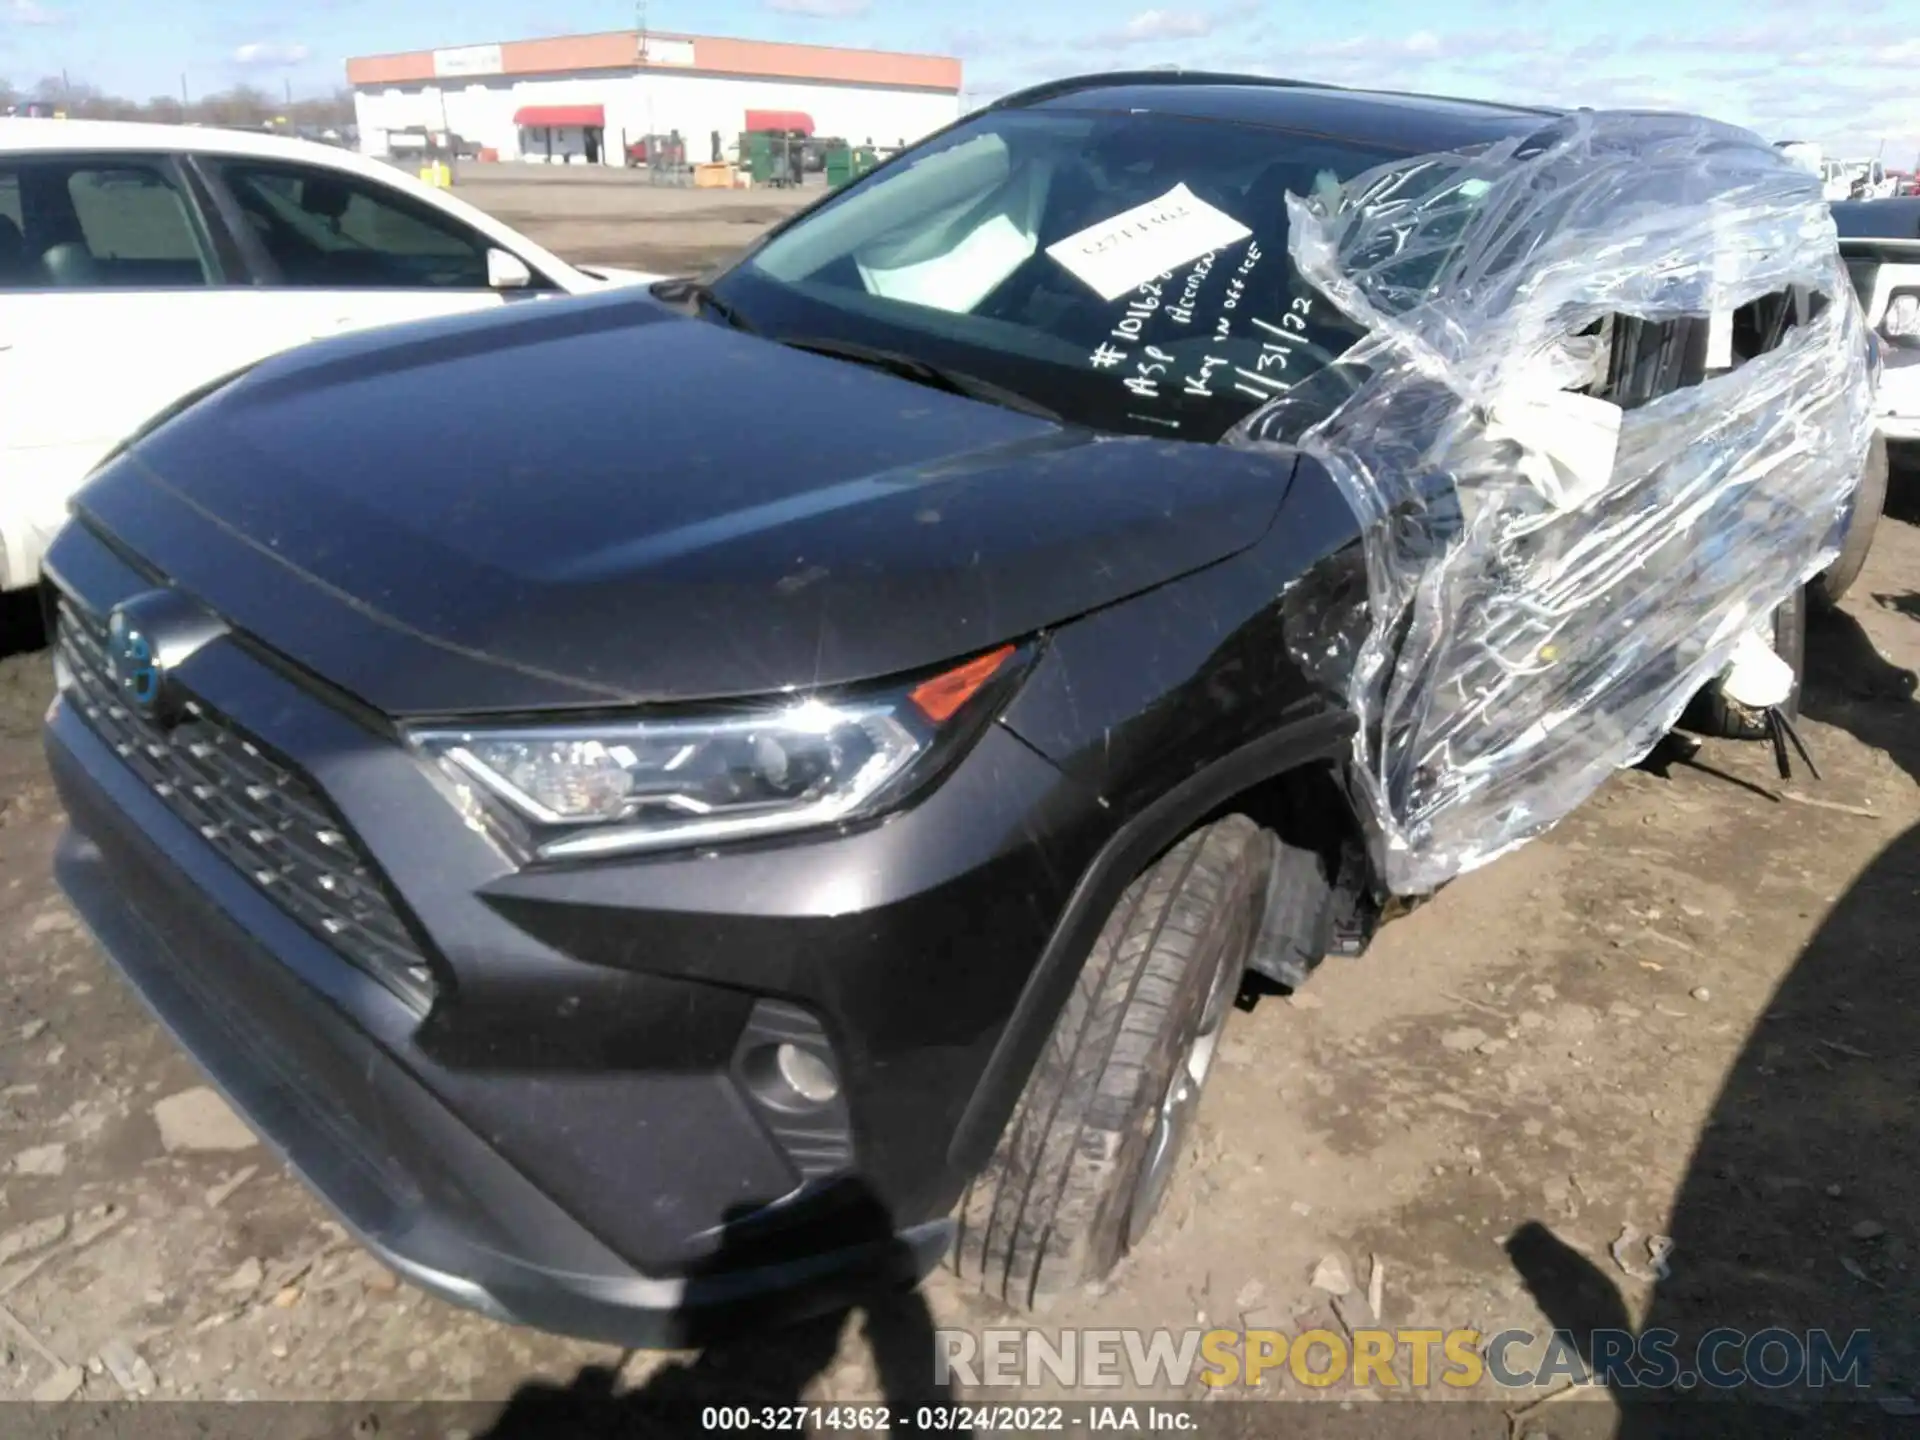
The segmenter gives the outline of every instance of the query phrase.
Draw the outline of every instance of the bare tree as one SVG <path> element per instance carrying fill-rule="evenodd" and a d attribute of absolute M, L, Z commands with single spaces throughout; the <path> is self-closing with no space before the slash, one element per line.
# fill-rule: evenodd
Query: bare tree
<path fill-rule="evenodd" d="M 243 84 L 226 91 L 209 94 L 188 105 L 170 95 L 153 97 L 143 103 L 104 93 L 94 86 L 55 75 L 39 79 L 29 91 L 23 92 L 0 80 L 0 114 L 31 107 L 43 114 L 63 113 L 71 118 L 140 120 L 159 123 L 192 123 L 252 129 L 285 127 L 303 132 L 350 125 L 354 119 L 353 92 L 342 86 L 327 96 L 302 98 L 285 105 L 263 90 Z"/>

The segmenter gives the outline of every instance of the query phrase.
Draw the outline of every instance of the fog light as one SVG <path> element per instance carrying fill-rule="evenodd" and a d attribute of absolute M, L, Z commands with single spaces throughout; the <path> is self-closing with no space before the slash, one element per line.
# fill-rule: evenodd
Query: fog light
<path fill-rule="evenodd" d="M 818 1018 L 803 1006 L 762 996 L 757 999 L 738 1040 L 728 1069 L 740 1092 L 750 1103 L 801 1182 L 818 1181 L 851 1169 L 854 1159 L 848 1083 L 841 1078 L 836 1052 Z"/>
<path fill-rule="evenodd" d="M 815 1052 L 790 1043 L 782 1043 L 775 1050 L 775 1063 L 779 1075 L 794 1092 L 806 1101 L 816 1104 L 826 1104 L 839 1094 L 838 1080 L 830 1064 Z"/>

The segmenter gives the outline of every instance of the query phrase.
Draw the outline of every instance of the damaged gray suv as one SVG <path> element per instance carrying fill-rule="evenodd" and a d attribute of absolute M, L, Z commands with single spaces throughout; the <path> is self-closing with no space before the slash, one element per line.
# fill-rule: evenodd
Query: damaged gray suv
<path fill-rule="evenodd" d="M 712 277 L 338 339 L 267 361 L 159 419 L 96 472 L 48 557 L 61 686 L 46 741 L 71 822 L 58 875 L 113 960 L 240 1109 L 381 1256 L 426 1289 L 498 1316 L 624 1343 L 678 1343 L 727 1318 L 803 1307 L 877 1264 L 950 1262 L 990 1294 L 1022 1304 L 1105 1272 L 1145 1234 L 1179 1161 L 1215 1046 L 1249 971 L 1298 987 L 1326 955 L 1361 951 L 1385 915 L 1546 829 L 1652 744 L 1717 679 L 1764 714 L 1790 707 L 1769 618 L 1838 552 L 1871 429 L 1866 340 L 1816 184 L 1754 135 L 1688 117 L 1552 112 L 1228 77 L 1149 74 L 1059 82 L 976 113 L 815 206 Z"/>

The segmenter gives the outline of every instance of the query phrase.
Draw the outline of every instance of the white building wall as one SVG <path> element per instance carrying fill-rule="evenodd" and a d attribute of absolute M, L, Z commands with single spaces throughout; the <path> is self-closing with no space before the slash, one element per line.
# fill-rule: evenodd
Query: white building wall
<path fill-rule="evenodd" d="M 678 130 L 687 139 L 690 159 L 710 159 L 709 134 L 718 129 L 726 146 L 735 146 L 748 110 L 802 111 L 813 119 L 816 134 L 842 137 L 858 146 L 870 140 L 882 147 L 914 142 L 960 116 L 957 95 L 804 82 L 733 77 L 679 75 L 656 69 L 634 77 L 631 108 L 624 105 L 620 122 L 609 108 L 608 125 L 625 124 L 633 134 Z"/>
<path fill-rule="evenodd" d="M 674 73 L 657 68 L 646 72 L 611 72 L 526 78 L 450 79 L 431 86 L 369 87 L 356 91 L 355 105 L 363 152 L 384 155 L 388 129 L 448 129 L 477 144 L 497 150 L 502 160 L 521 159 L 522 134 L 514 122 L 515 113 L 526 106 L 598 104 L 606 115 L 606 163 L 621 164 L 625 144 L 646 134 L 680 131 L 692 162 L 710 159 L 712 131 L 719 131 L 730 159 L 749 110 L 803 111 L 813 119 L 817 135 L 842 137 L 857 146 L 870 141 L 883 148 L 916 141 L 960 116 L 958 95 L 808 82 Z M 576 131 L 568 138 L 577 150 L 579 138 Z"/>
<path fill-rule="evenodd" d="M 423 98 L 418 92 L 408 93 L 400 89 L 383 87 L 355 90 L 355 119 L 359 134 L 361 151 L 370 156 L 383 157 L 388 154 L 384 133 L 389 129 L 400 129 L 429 122 L 414 118 L 426 108 Z"/>

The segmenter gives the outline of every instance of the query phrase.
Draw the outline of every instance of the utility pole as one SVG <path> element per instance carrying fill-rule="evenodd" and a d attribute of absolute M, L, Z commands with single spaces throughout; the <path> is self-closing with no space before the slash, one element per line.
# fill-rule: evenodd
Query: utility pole
<path fill-rule="evenodd" d="M 640 70 L 639 80 L 642 87 L 650 161 L 652 156 L 653 136 L 655 128 L 650 70 L 648 26 L 648 0 L 635 0 L 635 14 Z"/>
<path fill-rule="evenodd" d="M 185 71 L 180 74 L 180 89 L 183 112 L 190 107 L 190 103 L 187 75 Z"/>

